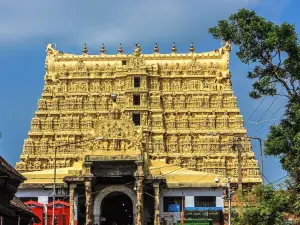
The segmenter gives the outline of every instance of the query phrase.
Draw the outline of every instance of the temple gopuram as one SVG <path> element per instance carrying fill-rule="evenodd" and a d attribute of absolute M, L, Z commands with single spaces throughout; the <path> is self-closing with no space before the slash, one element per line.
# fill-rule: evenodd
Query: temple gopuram
<path fill-rule="evenodd" d="M 197 219 L 212 219 L 215 224 L 226 224 L 227 202 L 222 196 L 226 195 L 227 178 L 231 178 L 231 186 L 233 190 L 240 188 L 247 190 L 254 185 L 262 182 L 258 164 L 244 126 L 243 118 L 237 105 L 237 99 L 233 93 L 229 68 L 230 43 L 226 43 L 223 47 L 210 52 L 196 53 L 192 43 L 188 53 L 178 53 L 174 43 L 169 54 L 160 53 L 158 45 L 154 45 L 154 54 L 144 54 L 138 43 L 132 54 L 125 54 L 121 43 L 117 54 L 107 54 L 104 44 L 98 54 L 89 54 L 86 44 L 81 55 L 69 54 L 56 50 L 52 44 L 47 45 L 45 67 L 45 86 L 32 122 L 28 137 L 24 142 L 23 151 L 16 168 L 27 179 L 18 192 L 18 197 L 47 204 L 53 200 L 53 185 L 55 181 L 55 198 L 70 203 L 70 224 L 135 224 L 140 225 L 165 223 L 172 224 L 180 220 L 180 209 L 185 208 L 185 217 Z"/>

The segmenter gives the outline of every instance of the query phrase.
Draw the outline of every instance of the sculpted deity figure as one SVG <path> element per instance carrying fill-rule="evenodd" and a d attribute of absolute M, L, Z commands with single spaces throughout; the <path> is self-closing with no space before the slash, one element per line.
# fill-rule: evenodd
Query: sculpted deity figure
<path fill-rule="evenodd" d="M 230 88 L 231 86 L 231 80 L 230 82 L 231 75 L 229 71 L 227 71 L 227 72 L 223 74 L 219 69 L 216 73 L 215 83 L 217 87 L 218 90 L 222 90 L 224 87 L 225 86 L 226 88 Z"/>
<path fill-rule="evenodd" d="M 175 117 L 174 113 L 171 113 L 169 120 L 170 120 L 170 124 L 169 122 L 170 128 L 175 128 L 176 126 L 176 115 Z"/>
<path fill-rule="evenodd" d="M 142 114 L 142 121 L 141 125 L 143 126 L 147 126 L 147 114 Z"/>
<path fill-rule="evenodd" d="M 46 83 L 44 88 L 44 92 L 47 93 L 48 93 L 52 92 L 52 88 L 53 89 L 51 85 L 47 83 Z"/>
<path fill-rule="evenodd" d="M 81 97 L 75 97 L 76 106 L 74 107 L 77 109 L 82 109 L 82 104 L 83 98 Z"/>
<path fill-rule="evenodd" d="M 116 90 L 121 90 L 122 89 L 121 85 L 122 87 L 122 81 L 119 79 L 115 81 L 115 86 Z"/>
<path fill-rule="evenodd" d="M 184 72 L 183 71 L 179 63 L 176 63 L 174 67 L 174 71 L 176 75 L 180 75 Z"/>
<path fill-rule="evenodd" d="M 40 99 L 38 105 L 38 109 L 41 110 L 46 110 L 47 108 L 47 103 L 45 99 Z"/>
<path fill-rule="evenodd" d="M 146 98 L 145 94 L 141 94 L 141 106 L 147 105 Z"/>
<path fill-rule="evenodd" d="M 27 165 L 23 160 L 22 158 L 20 161 L 16 163 L 16 169 L 23 172 L 27 171 Z"/>
<path fill-rule="evenodd" d="M 209 120 L 210 126 L 211 128 L 215 128 L 216 126 L 216 114 L 214 111 L 210 116 L 210 122 Z"/>
<path fill-rule="evenodd" d="M 169 91 L 170 89 L 170 85 L 169 80 L 165 80 L 167 81 L 163 81 L 163 88 L 165 91 Z"/>
<path fill-rule="evenodd" d="M 171 69 L 168 63 L 165 63 L 162 68 L 162 75 L 168 75 L 166 76 L 171 75 Z"/>
<path fill-rule="evenodd" d="M 107 97 L 103 95 L 102 95 L 100 99 L 100 105 L 101 109 L 106 109 L 107 107 Z"/>
<path fill-rule="evenodd" d="M 89 96 L 88 107 L 90 109 L 95 109 L 95 97 L 92 95 L 93 96 Z"/>
<path fill-rule="evenodd" d="M 184 140 L 183 147 L 183 151 L 187 153 L 190 153 L 191 151 L 191 143 L 192 145 L 191 141 L 191 137 L 188 133 L 188 135 L 185 135 Z"/>
<path fill-rule="evenodd" d="M 110 81 L 104 81 L 103 84 L 103 90 L 107 92 L 108 90 L 109 92 L 111 88 L 111 84 Z"/>
<path fill-rule="evenodd" d="M 208 74 L 211 75 L 215 75 L 216 73 L 216 68 L 214 64 L 214 63 L 211 62 L 209 67 L 208 70 Z"/>
<path fill-rule="evenodd" d="M 201 126 L 208 128 L 209 126 L 209 114 L 204 115 L 206 116 L 203 115 L 200 117 L 204 118 L 202 119 L 203 125 Z"/>
<path fill-rule="evenodd" d="M 181 117 L 181 123 L 183 128 L 187 128 L 188 126 L 188 115 L 185 113 L 183 113 Z"/>
<path fill-rule="evenodd" d="M 132 84 L 132 80 L 128 77 L 129 78 L 125 79 L 125 89 L 130 89 L 132 87 L 131 82 Z"/>
<path fill-rule="evenodd" d="M 64 82 L 61 84 L 61 91 L 63 92 L 67 92 L 68 90 L 67 84 Z"/>
<path fill-rule="evenodd" d="M 198 157 L 194 156 L 189 160 L 189 168 L 194 169 L 198 168 L 197 167 L 197 158 Z"/>
<path fill-rule="evenodd" d="M 173 90 L 181 90 L 181 81 L 179 80 L 174 80 L 173 83 Z"/>
<path fill-rule="evenodd" d="M 210 96 L 211 95 L 208 94 L 204 95 L 203 99 L 204 97 L 203 101 L 203 105 L 205 108 L 209 108 L 210 106 Z"/>
<path fill-rule="evenodd" d="M 158 80 L 156 79 L 152 79 L 151 82 L 151 88 L 157 90 L 159 90 L 159 85 L 160 85 Z"/>
<path fill-rule="evenodd" d="M 98 91 L 100 90 L 100 85 L 99 81 L 95 81 L 94 83 L 93 81 L 93 85 L 92 90 L 97 92 Z"/>
<path fill-rule="evenodd" d="M 150 128 L 152 125 L 152 114 L 153 113 L 149 112 L 147 123 Z"/>
<path fill-rule="evenodd" d="M 203 107 L 203 95 L 198 95 L 194 98 L 196 98 L 196 105 L 195 103 L 196 107 L 201 107 L 199 108 Z"/>
<path fill-rule="evenodd" d="M 171 95 L 164 95 L 165 103 L 165 107 L 168 108 L 172 108 L 173 106 L 173 96 Z"/>
<path fill-rule="evenodd" d="M 182 164 L 182 160 L 180 156 L 179 156 L 175 158 L 173 162 L 173 164 L 177 166 L 181 166 Z"/>
<path fill-rule="evenodd" d="M 169 152 L 175 153 L 176 151 L 177 153 L 177 147 L 178 145 L 177 140 L 177 136 L 173 135 L 172 134 L 169 138 Z"/>
<path fill-rule="evenodd" d="M 203 83 L 200 79 L 198 82 L 198 86 L 197 89 L 199 90 L 203 90 Z"/>
<path fill-rule="evenodd" d="M 61 92 L 61 81 L 59 80 L 57 80 L 56 85 L 54 87 L 54 92 L 57 93 Z"/>
<path fill-rule="evenodd" d="M 223 120 L 222 127 L 224 128 L 228 128 L 229 126 L 229 117 L 228 112 L 224 112 L 223 116 Z"/>
<path fill-rule="evenodd" d="M 51 131 L 53 126 L 53 119 L 49 114 L 46 119 L 46 124 L 45 129 L 49 131 Z"/>
<path fill-rule="evenodd" d="M 86 114 L 84 114 L 84 116 L 82 120 L 82 129 L 89 130 L 91 127 L 92 129 L 92 120 L 90 116 Z"/>
<path fill-rule="evenodd" d="M 146 78 L 147 77 L 141 77 L 141 88 L 143 89 L 147 88 L 147 82 L 145 81 L 147 81 Z"/>
<path fill-rule="evenodd" d="M 100 64 L 95 64 L 95 67 L 93 68 L 93 72 L 95 75 L 96 76 L 101 76 L 102 72 L 101 74 L 101 69 L 99 65 Z"/>
<path fill-rule="evenodd" d="M 226 80 L 225 88 L 230 90 L 232 86 L 231 80 L 229 79 Z"/>
<path fill-rule="evenodd" d="M 79 116 L 77 115 L 73 117 L 72 120 L 72 125 L 75 130 L 78 130 L 79 128 Z"/>
<path fill-rule="evenodd" d="M 40 129 L 40 119 L 36 117 L 32 119 L 31 127 L 32 131 L 39 131 Z"/>
<path fill-rule="evenodd" d="M 186 96 L 184 95 L 180 95 L 179 99 L 180 105 L 180 107 L 185 108 L 186 102 Z"/>

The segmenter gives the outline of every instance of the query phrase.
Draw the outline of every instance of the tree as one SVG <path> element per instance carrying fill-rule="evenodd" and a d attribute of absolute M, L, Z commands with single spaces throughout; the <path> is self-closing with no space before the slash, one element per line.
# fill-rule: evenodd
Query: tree
<path fill-rule="evenodd" d="M 262 17 L 257 15 L 255 11 L 250 11 L 246 9 L 241 9 L 236 13 L 231 15 L 228 20 L 222 20 L 218 22 L 218 26 L 208 29 L 214 38 L 224 41 L 232 43 L 238 47 L 237 56 L 244 64 L 254 64 L 254 69 L 248 72 L 248 78 L 254 79 L 253 88 L 249 95 L 256 99 L 265 96 L 283 95 L 288 98 L 288 102 L 284 116 L 278 125 L 271 126 L 269 134 L 265 143 L 265 153 L 268 155 L 279 156 L 283 168 L 288 172 L 290 179 L 288 186 L 293 196 L 290 203 L 293 207 L 296 213 L 300 215 L 300 114 L 300 48 L 298 36 L 295 30 L 295 26 L 287 23 L 283 23 L 279 25 L 269 21 Z"/>
<path fill-rule="evenodd" d="M 280 161 L 283 168 L 288 172 L 292 179 L 289 184 L 289 188 L 294 190 L 300 194 L 300 104 L 290 104 L 286 111 L 284 119 L 276 126 L 271 126 L 267 141 L 265 143 L 265 153 L 268 155 L 272 155 L 280 157 Z"/>
<path fill-rule="evenodd" d="M 233 224 L 238 225 L 284 225 L 291 224 L 286 220 L 286 215 L 290 213 L 290 208 L 289 204 L 291 196 L 286 191 L 280 190 L 275 190 L 271 185 L 267 186 L 258 185 L 253 187 L 251 191 L 247 195 L 243 195 L 239 192 L 239 200 L 240 204 L 232 210 L 233 218 Z"/>
<path fill-rule="evenodd" d="M 278 94 L 287 96 L 291 102 L 299 102 L 300 88 L 299 80 L 300 76 L 300 48 L 297 34 L 294 26 L 287 23 L 277 25 L 257 15 L 255 11 L 250 11 L 246 9 L 241 9 L 236 14 L 232 14 L 228 20 L 223 20 L 219 21 L 218 26 L 208 29 L 214 38 L 235 44 L 238 48 L 237 56 L 243 63 L 247 64 L 254 63 L 255 65 L 254 69 L 248 73 L 248 77 L 256 80 L 253 84 L 253 91 L 249 94 L 253 98 L 259 98 L 266 95 L 271 96 Z M 285 89 L 285 93 L 279 93 L 276 89 L 280 83 Z"/>

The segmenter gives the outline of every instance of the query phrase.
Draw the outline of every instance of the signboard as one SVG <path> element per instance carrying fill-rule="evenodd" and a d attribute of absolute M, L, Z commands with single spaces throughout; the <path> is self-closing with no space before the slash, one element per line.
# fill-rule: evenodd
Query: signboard
<path fill-rule="evenodd" d="M 212 219 L 214 223 L 221 222 L 223 221 L 223 214 L 222 212 L 223 208 L 221 207 L 185 207 L 185 219 Z"/>
<path fill-rule="evenodd" d="M 137 155 L 114 155 L 110 156 L 106 155 L 86 155 L 84 159 L 85 159 L 85 162 L 94 162 L 111 161 L 131 161 L 142 160 L 142 156 L 139 154 Z"/>
<path fill-rule="evenodd" d="M 169 204 L 168 207 L 168 212 L 180 212 L 180 204 Z"/>
<path fill-rule="evenodd" d="M 186 211 L 190 211 L 188 210 L 193 211 L 222 211 L 223 209 L 223 207 L 185 207 L 184 210 Z"/>

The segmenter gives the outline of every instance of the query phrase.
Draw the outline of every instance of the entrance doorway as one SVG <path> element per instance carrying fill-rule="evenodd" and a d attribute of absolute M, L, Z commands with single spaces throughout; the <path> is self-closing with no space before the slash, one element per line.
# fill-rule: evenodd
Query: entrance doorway
<path fill-rule="evenodd" d="M 129 196 L 124 193 L 120 192 L 112 192 L 104 197 L 101 206 L 102 211 L 101 216 L 101 224 L 108 225 L 129 225 L 133 224 L 133 205 L 131 200 Z"/>

